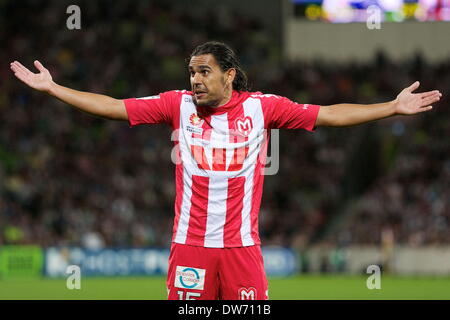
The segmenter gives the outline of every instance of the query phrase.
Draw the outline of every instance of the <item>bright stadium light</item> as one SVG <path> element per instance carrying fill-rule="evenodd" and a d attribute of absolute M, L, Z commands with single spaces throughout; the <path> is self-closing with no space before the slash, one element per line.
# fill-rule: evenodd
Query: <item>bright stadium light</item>
<path fill-rule="evenodd" d="M 383 10 L 390 12 L 396 12 L 401 11 L 403 4 L 404 1 L 402 0 L 378 0 L 378 3 Z"/>
<path fill-rule="evenodd" d="M 353 10 L 351 7 L 350 0 L 324 0 L 322 5 L 324 11 L 325 11 L 329 21 L 336 22 L 340 22 L 344 23 L 353 21 Z"/>

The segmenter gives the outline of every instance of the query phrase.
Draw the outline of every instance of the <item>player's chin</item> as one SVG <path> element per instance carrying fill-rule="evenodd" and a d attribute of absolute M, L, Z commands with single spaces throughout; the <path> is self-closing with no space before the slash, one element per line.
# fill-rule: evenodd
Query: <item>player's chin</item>
<path fill-rule="evenodd" d="M 212 102 L 211 101 L 210 99 L 200 98 L 194 96 L 193 99 L 193 101 L 196 106 L 200 106 L 204 107 L 206 106 L 210 106 Z"/>

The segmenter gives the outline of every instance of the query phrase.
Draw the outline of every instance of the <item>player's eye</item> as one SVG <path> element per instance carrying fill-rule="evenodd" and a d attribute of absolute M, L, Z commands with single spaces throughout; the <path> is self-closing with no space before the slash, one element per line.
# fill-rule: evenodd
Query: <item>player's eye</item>
<path fill-rule="evenodd" d="M 198 72 L 204 76 L 208 75 L 210 71 L 208 70 L 200 70 L 202 71 Z M 194 77 L 196 73 L 195 71 L 191 71 L 189 72 L 191 77 Z"/>

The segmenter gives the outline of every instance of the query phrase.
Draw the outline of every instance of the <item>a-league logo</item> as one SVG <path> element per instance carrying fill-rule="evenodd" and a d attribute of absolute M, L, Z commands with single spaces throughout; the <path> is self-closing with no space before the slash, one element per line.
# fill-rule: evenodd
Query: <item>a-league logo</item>
<path fill-rule="evenodd" d="M 243 287 L 238 290 L 238 299 L 241 300 L 255 300 L 257 291 L 254 287 L 251 287 L 247 288 Z"/>
<path fill-rule="evenodd" d="M 204 121 L 204 120 L 200 118 L 197 114 L 193 113 L 189 118 L 190 123 L 195 126 L 200 127 L 201 127 Z"/>

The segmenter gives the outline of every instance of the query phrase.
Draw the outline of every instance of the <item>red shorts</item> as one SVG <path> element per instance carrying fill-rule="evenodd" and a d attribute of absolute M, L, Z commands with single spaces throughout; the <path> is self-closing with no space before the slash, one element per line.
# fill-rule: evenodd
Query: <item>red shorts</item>
<path fill-rule="evenodd" d="M 172 243 L 170 255 L 167 282 L 168 300 L 264 300 L 268 299 L 268 283 L 264 269 L 262 253 L 260 246 L 254 246 L 230 248 L 209 248 Z"/>

